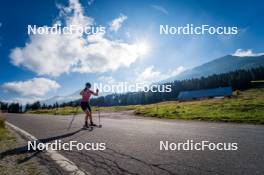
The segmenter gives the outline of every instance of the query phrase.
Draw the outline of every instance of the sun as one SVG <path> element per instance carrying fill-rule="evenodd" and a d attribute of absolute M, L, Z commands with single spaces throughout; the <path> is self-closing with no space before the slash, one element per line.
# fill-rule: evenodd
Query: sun
<path fill-rule="evenodd" d="M 143 56 L 148 54 L 150 50 L 149 44 L 146 42 L 140 42 L 136 44 L 136 49 L 139 56 Z"/>

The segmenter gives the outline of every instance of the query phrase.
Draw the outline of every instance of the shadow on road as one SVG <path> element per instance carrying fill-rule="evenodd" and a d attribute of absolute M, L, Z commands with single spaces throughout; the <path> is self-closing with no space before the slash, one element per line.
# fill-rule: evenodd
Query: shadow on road
<path fill-rule="evenodd" d="M 19 163 L 22 163 L 27 161 L 39 154 L 39 153 L 43 151 L 39 150 L 28 150 L 28 146 L 26 145 L 24 146 L 23 146 L 8 150 L 0 153 L 0 159 L 2 159 L 8 156 L 24 154 L 29 153 L 34 153 L 29 156 L 25 157 L 24 159 L 19 161 Z M 46 143 L 50 142 L 54 140 L 66 138 L 74 135 L 78 133 L 84 129 L 79 129 L 73 132 L 68 133 L 56 136 L 47 138 L 39 139 L 38 142 L 45 143 Z"/>

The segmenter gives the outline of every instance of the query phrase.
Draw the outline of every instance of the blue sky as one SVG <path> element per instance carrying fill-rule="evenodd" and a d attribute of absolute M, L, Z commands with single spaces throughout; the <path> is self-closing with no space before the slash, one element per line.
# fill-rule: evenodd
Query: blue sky
<path fill-rule="evenodd" d="M 65 95 L 70 94 L 83 87 L 85 81 L 106 83 L 124 81 L 130 82 L 143 81 L 147 82 L 154 81 L 174 75 L 182 71 L 196 66 L 222 56 L 235 53 L 238 48 L 244 54 L 252 55 L 263 52 L 264 27 L 263 10 L 264 2 L 251 0 L 242 2 L 234 1 L 216 1 L 205 0 L 201 1 L 189 0 L 164 0 L 160 1 L 150 0 L 135 1 L 129 0 L 93 0 L 71 0 L 71 7 L 68 1 L 52 0 L 40 1 L 26 0 L 22 2 L 18 1 L 2 1 L 0 8 L 0 87 L 0 100 L 12 101 L 32 101 L 38 99 L 44 99 L 56 95 Z M 93 19 L 93 25 L 100 25 L 106 27 L 106 32 L 103 36 L 99 36 L 94 40 L 94 44 L 80 44 L 87 39 L 85 37 L 72 39 L 61 36 L 49 39 L 36 36 L 30 37 L 27 33 L 27 25 L 51 26 L 58 21 L 65 21 L 76 18 L 78 25 L 88 19 Z M 239 27 L 239 34 L 230 36 L 216 35 L 159 35 L 159 25 L 183 26 L 187 24 L 201 25 L 206 24 L 214 26 L 235 26 Z M 119 26 L 114 31 L 110 29 L 116 19 Z M 136 51 L 135 46 L 138 50 L 143 48 L 144 52 L 135 55 L 130 51 Z M 71 13 L 60 15 L 64 9 L 70 9 Z M 77 63 L 78 67 L 71 66 Z"/>

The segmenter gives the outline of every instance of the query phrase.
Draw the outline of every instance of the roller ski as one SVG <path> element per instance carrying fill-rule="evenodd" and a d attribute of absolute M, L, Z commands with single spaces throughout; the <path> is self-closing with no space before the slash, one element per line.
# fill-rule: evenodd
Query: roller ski
<path fill-rule="evenodd" d="M 89 122 L 85 122 L 85 123 L 82 128 L 82 129 L 87 130 L 92 130 L 94 128 L 90 127 L 92 126 L 87 123 Z"/>

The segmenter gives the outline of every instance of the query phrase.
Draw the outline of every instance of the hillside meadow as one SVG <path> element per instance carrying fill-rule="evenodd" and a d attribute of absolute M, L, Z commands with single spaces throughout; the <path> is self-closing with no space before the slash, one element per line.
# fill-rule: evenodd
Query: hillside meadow
<path fill-rule="evenodd" d="M 173 101 L 144 105 L 117 106 L 109 107 L 100 107 L 100 111 L 112 111 L 129 110 L 133 110 L 136 115 L 162 118 L 173 119 L 196 120 L 220 121 L 227 122 L 238 122 L 249 123 L 264 124 L 264 88 L 259 88 L 257 89 L 251 89 L 244 91 L 237 91 L 236 94 L 229 98 L 217 99 L 209 99 L 194 101 L 183 102 Z M 83 113 L 81 108 L 67 107 L 62 108 L 30 111 L 27 113 L 40 114 L 63 115 L 68 115 L 76 113 Z M 94 112 L 99 109 L 97 107 L 93 107 Z"/>

